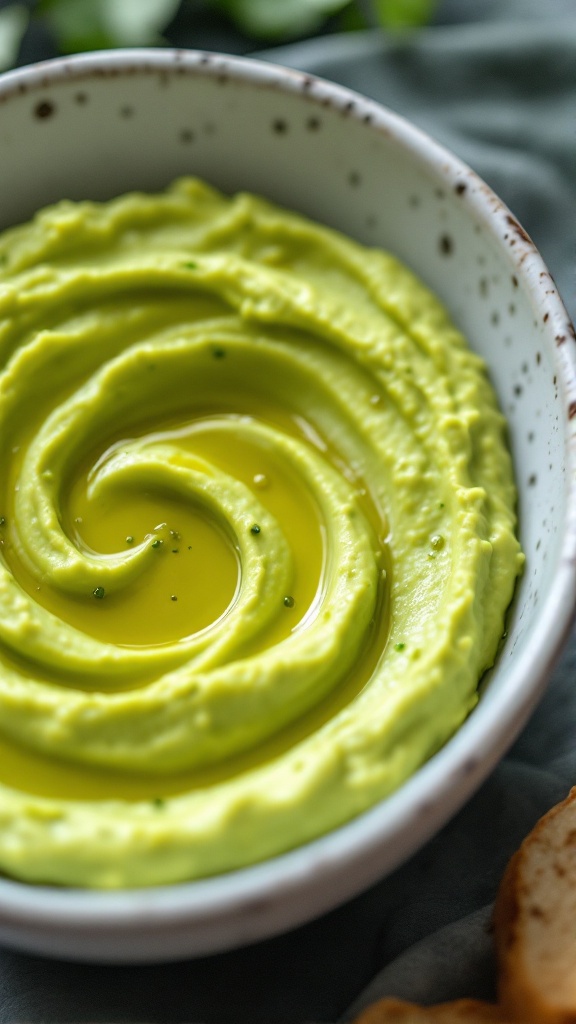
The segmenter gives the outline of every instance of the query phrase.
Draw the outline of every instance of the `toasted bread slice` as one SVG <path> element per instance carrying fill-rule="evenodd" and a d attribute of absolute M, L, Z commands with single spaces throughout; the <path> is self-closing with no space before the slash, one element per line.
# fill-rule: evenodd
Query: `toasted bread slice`
<path fill-rule="evenodd" d="M 369 1007 L 355 1020 L 353 1024 L 489 1024 L 506 1024 L 507 1020 L 496 1005 L 471 999 L 463 999 L 428 1007 L 421 1006 L 400 1000 L 388 998 L 379 1001 Z"/>
<path fill-rule="evenodd" d="M 540 820 L 511 860 L 503 878 L 496 901 L 494 917 L 496 949 L 498 959 L 500 1004 L 511 1020 L 529 1024 L 576 1024 L 576 786 L 566 800 L 556 806 Z"/>

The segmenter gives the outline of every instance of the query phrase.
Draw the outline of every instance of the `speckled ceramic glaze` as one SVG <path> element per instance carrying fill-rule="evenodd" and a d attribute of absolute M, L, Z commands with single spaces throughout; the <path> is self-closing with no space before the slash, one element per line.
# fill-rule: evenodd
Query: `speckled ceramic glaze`
<path fill-rule="evenodd" d="M 326 82 L 299 73 L 250 61 L 193 52 L 134 51 L 84 56 L 20 70 L 0 78 L 0 228 L 27 218 L 40 207 L 61 198 L 106 198 L 130 189 L 160 189 L 180 174 L 200 175 L 226 191 L 249 189 L 342 230 L 362 242 L 388 247 L 409 264 L 442 298 L 474 347 L 484 356 L 508 422 L 520 497 L 521 536 L 528 561 L 510 619 L 508 641 L 485 687 L 480 704 L 455 737 L 395 795 L 339 830 L 302 848 L 255 867 L 204 881 L 149 890 L 110 893 L 61 890 L 0 880 L 0 942 L 55 956 L 112 961 L 160 960 L 209 952 L 267 936 L 324 912 L 390 871 L 434 833 L 477 787 L 515 737 L 542 692 L 570 624 L 575 601 L 576 523 L 575 452 L 576 386 L 574 332 L 548 272 L 529 237 L 504 205 L 472 171 L 410 124 L 376 104 Z"/>

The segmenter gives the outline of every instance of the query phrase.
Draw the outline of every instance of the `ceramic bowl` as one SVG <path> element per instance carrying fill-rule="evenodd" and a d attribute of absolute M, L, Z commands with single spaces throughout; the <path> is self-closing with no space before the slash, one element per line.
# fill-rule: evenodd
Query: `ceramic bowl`
<path fill-rule="evenodd" d="M 180 174 L 200 175 L 226 191 L 249 189 L 333 226 L 364 243 L 385 246 L 407 262 L 441 297 L 472 344 L 485 358 L 508 423 L 518 485 L 522 545 L 528 558 L 510 619 L 508 639 L 478 706 L 453 739 L 393 796 L 340 829 L 292 852 L 245 870 L 197 882 L 137 891 L 95 892 L 26 885 L 0 879 L 0 941 L 28 951 L 71 958 L 106 961 L 156 961 L 205 953 L 261 939 L 327 911 L 390 872 L 443 825 L 479 785 L 512 742 L 543 691 L 570 624 L 575 601 L 576 517 L 575 457 L 576 387 L 574 332 L 551 277 L 529 237 L 502 202 L 470 169 L 408 122 L 375 103 L 319 79 L 271 65 L 212 54 L 164 51 L 102 52 L 25 68 L 0 77 L 0 227 L 28 218 L 40 207 L 57 199 L 107 198 L 130 189 L 159 190 Z"/>

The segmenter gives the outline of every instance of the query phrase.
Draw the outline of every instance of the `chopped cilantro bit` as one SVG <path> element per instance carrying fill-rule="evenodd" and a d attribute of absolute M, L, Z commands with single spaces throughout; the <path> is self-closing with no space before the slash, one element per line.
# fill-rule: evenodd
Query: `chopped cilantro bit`
<path fill-rule="evenodd" d="M 152 541 L 151 547 L 156 549 L 160 547 L 163 543 L 162 539 L 156 538 Z"/>
<path fill-rule="evenodd" d="M 98 599 L 100 599 L 104 598 L 105 594 L 105 588 L 101 586 L 97 586 L 92 592 L 94 597 Z"/>
<path fill-rule="evenodd" d="M 259 525 L 257 524 L 253 524 L 251 528 L 251 533 L 256 535 L 260 533 L 261 529 Z"/>
<path fill-rule="evenodd" d="M 395 650 L 397 651 L 401 651 L 405 649 L 405 644 L 404 642 L 400 642 L 395 644 Z"/>
<path fill-rule="evenodd" d="M 293 596 L 289 595 L 286 595 L 283 600 L 284 605 L 289 608 L 295 607 L 294 606 L 295 602 Z"/>

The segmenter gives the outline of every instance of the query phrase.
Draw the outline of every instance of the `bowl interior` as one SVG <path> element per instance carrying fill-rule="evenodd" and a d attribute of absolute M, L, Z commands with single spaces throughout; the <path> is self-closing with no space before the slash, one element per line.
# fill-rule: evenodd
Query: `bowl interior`
<path fill-rule="evenodd" d="M 394 866 L 437 828 L 480 781 L 513 738 L 543 688 L 547 669 L 568 627 L 574 600 L 574 502 L 570 440 L 575 406 L 571 328 L 552 281 L 527 236 L 506 209 L 472 172 L 405 122 L 346 91 L 300 74 L 230 57 L 146 52 L 88 56 L 12 73 L 0 85 L 0 228 L 28 218 L 41 206 L 59 199 L 104 199 L 131 189 L 158 190 L 180 175 L 198 175 L 228 192 L 249 189 L 337 228 L 364 243 L 391 249 L 440 295 L 473 347 L 485 358 L 508 423 L 518 485 L 521 538 L 528 561 L 511 614 L 508 640 L 478 708 L 453 742 L 404 789 L 404 809 L 393 799 L 344 829 L 305 849 L 278 859 L 277 878 L 269 864 L 240 873 L 250 884 L 226 879 L 180 887 L 188 912 L 188 931 L 175 930 L 172 906 L 172 945 L 161 930 L 141 939 L 139 959 L 184 955 L 254 938 L 305 919 L 347 897 Z M 40 951 L 82 955 L 74 944 L 74 910 L 69 895 L 46 892 L 46 928 L 58 918 L 61 947 L 54 949 L 16 909 L 4 935 L 8 940 Z M 109 933 L 124 914 L 124 930 L 142 928 L 132 904 L 89 893 Z M 268 888 L 269 912 L 245 910 L 243 926 L 222 936 L 232 899 Z M 147 894 L 149 912 L 166 916 L 166 894 Z M 14 900 L 17 883 L 0 882 L 0 902 Z M 202 902 L 204 936 L 197 934 Z M 126 958 L 120 935 L 117 958 Z M 92 942 L 86 956 L 99 955 Z M 342 883 L 342 866 L 350 878 Z"/>

